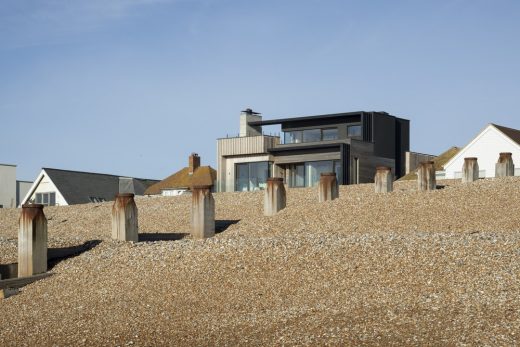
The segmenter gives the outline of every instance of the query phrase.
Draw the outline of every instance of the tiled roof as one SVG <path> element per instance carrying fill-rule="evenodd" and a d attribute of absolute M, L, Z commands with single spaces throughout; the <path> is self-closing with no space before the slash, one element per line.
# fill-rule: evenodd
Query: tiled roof
<path fill-rule="evenodd" d="M 200 166 L 195 171 L 193 175 L 190 175 L 188 166 L 182 169 L 161 181 L 149 187 L 145 192 L 145 194 L 150 195 L 161 194 L 161 191 L 167 189 L 190 189 L 194 185 L 206 185 L 213 186 L 216 176 L 216 171 L 209 166 Z"/>

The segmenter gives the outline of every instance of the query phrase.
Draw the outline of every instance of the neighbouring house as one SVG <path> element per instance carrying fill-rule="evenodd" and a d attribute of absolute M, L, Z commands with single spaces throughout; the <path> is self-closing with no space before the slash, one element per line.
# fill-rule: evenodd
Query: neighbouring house
<path fill-rule="evenodd" d="M 283 177 L 288 187 L 306 187 L 315 186 L 319 180 L 320 174 L 324 172 L 336 172 L 339 184 L 349 184 L 373 182 L 376 166 L 390 166 L 397 179 L 405 174 L 405 154 L 409 149 L 409 120 L 392 116 L 385 112 L 367 112 L 363 111 L 290 118 L 263 120 L 260 114 L 248 108 L 240 113 L 240 136 L 217 139 L 217 191 L 249 191 L 265 189 L 267 177 Z M 262 126 L 280 125 L 283 134 L 280 136 L 263 135 Z"/>
<path fill-rule="evenodd" d="M 410 158 L 409 164 L 407 163 L 410 169 L 407 174 L 399 179 L 399 181 L 413 180 L 417 180 L 417 169 L 420 163 L 426 161 L 433 161 L 436 174 L 436 179 L 446 179 L 445 174 L 444 167 L 448 161 L 452 159 L 461 149 L 454 146 L 437 156 L 425 154 L 421 154 L 412 152 L 407 153 L 407 159 Z"/>
<path fill-rule="evenodd" d="M 464 147 L 444 165 L 444 176 L 449 179 L 461 178 L 464 158 L 469 157 L 475 157 L 478 159 L 479 171 L 479 177 L 484 178 L 495 177 L 495 166 L 501 152 L 508 152 L 512 153 L 512 157 L 515 164 L 515 175 L 520 177 L 520 130 L 510 128 L 494 124 L 488 124 L 483 130 Z"/>
<path fill-rule="evenodd" d="M 115 195 L 119 193 L 133 193 L 137 195 L 143 195 L 145 190 L 151 185 L 159 181 L 158 180 L 135 178 L 115 175 L 85 172 L 48 168 L 43 168 L 22 201 L 24 203 L 31 201 L 35 203 L 51 206 L 62 206 L 95 202 L 111 201 L 115 199 Z"/>
<path fill-rule="evenodd" d="M 145 191 L 145 195 L 151 195 L 174 196 L 181 195 L 191 190 L 192 186 L 197 185 L 207 185 L 212 187 L 213 192 L 216 178 L 216 171 L 209 166 L 200 166 L 200 157 L 197 153 L 192 153 L 189 158 L 189 162 L 188 166 L 176 172 L 163 180 L 152 185 Z"/>
<path fill-rule="evenodd" d="M 26 181 L 16 180 L 16 165 L 6 164 L 0 164 L 0 208 L 14 208 L 19 206 L 21 198 L 23 198 L 29 189 L 33 182 Z"/>

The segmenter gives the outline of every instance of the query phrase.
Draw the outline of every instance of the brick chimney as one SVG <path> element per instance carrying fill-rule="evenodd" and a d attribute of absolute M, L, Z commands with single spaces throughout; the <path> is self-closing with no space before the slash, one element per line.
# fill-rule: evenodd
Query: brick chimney
<path fill-rule="evenodd" d="M 189 158 L 189 175 L 192 175 L 199 166 L 200 168 L 200 158 L 198 154 L 196 153 L 192 153 Z"/>

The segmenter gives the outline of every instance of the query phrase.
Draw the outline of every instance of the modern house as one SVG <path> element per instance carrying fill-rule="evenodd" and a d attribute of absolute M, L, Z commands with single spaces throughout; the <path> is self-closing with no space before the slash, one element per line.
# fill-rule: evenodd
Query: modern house
<path fill-rule="evenodd" d="M 192 153 L 189 158 L 188 168 L 187 166 L 161 181 L 152 185 L 145 191 L 145 195 L 151 195 L 174 196 L 181 195 L 190 191 L 193 185 L 206 185 L 211 186 L 213 191 L 216 178 L 216 171 L 209 166 L 200 166 L 200 157 L 197 153 Z"/>
<path fill-rule="evenodd" d="M 336 172 L 339 184 L 351 184 L 373 182 L 376 166 L 389 166 L 397 178 L 405 174 L 405 154 L 409 149 L 409 120 L 396 117 L 384 112 L 367 112 L 363 111 L 300 117 L 263 120 L 260 114 L 247 109 L 240 113 L 240 132 L 238 137 L 217 139 L 217 173 L 218 191 L 248 191 L 265 189 L 267 177 L 283 177 L 288 187 L 310 187 L 318 183 L 321 172 Z M 283 133 L 281 137 L 262 134 L 262 126 L 279 125 Z"/>
<path fill-rule="evenodd" d="M 495 166 L 501 152 L 508 152 L 512 153 L 512 157 L 515 164 L 515 175 L 520 177 L 520 130 L 510 128 L 494 124 L 488 124 L 482 131 L 444 165 L 444 176 L 448 179 L 462 178 L 462 166 L 466 157 L 475 157 L 478 159 L 479 171 L 479 177 L 484 178 L 495 177 Z"/>
<path fill-rule="evenodd" d="M 151 185 L 157 182 L 157 180 L 135 178 L 122 176 L 85 172 L 47 168 L 43 168 L 22 201 L 24 203 L 31 201 L 40 204 L 51 206 L 57 205 L 61 206 L 94 202 L 113 201 L 117 193 L 133 193 L 137 195 L 143 195 L 145 190 Z"/>
<path fill-rule="evenodd" d="M 29 189 L 33 182 L 24 181 L 16 180 L 16 165 L 6 164 L 0 164 L 0 208 L 13 208 L 17 207 L 20 203 L 21 198 L 23 198 Z"/>

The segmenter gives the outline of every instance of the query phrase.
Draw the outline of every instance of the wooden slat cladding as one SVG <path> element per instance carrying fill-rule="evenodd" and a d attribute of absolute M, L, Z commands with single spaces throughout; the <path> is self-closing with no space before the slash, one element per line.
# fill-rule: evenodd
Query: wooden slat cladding
<path fill-rule="evenodd" d="M 279 137 L 267 136 L 261 135 L 263 136 L 257 136 L 239 137 L 218 139 L 218 152 L 219 156 L 245 155 L 254 154 L 266 153 L 268 149 L 273 147 L 280 143 Z"/>

